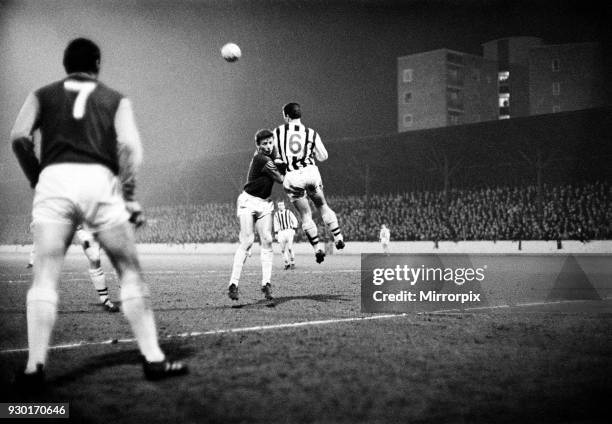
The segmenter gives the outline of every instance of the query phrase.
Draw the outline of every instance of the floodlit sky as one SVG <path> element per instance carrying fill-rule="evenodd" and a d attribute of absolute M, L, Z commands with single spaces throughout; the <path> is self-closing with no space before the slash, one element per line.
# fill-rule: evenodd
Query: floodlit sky
<path fill-rule="evenodd" d="M 228 152 L 252 147 L 252 136 L 257 129 L 281 124 L 281 105 L 292 100 L 302 103 L 305 123 L 317 129 L 325 140 L 396 132 L 396 57 L 445 47 L 480 55 L 482 42 L 509 36 L 539 36 L 549 44 L 585 41 L 605 41 L 610 7 L 589 1 L 487 1 L 483 0 L 411 1 L 199 0 L 184 1 L 128 0 L 13 0 L 0 0 L 0 93 L 3 112 L 0 116 L 0 132 L 7 141 L 0 146 L 0 176 L 19 172 L 8 142 L 9 131 L 27 92 L 65 76 L 60 62 L 66 43 L 81 35 L 95 40 L 103 50 L 101 80 L 132 98 L 145 147 L 145 159 L 150 165 L 188 158 L 205 158 L 210 151 Z M 225 63 L 218 50 L 228 40 L 240 45 L 244 57 L 236 63 Z"/>

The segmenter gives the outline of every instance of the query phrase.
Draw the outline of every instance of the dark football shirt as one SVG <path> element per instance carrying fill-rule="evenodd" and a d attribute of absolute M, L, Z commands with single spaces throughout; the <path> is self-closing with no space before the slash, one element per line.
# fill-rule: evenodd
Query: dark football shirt
<path fill-rule="evenodd" d="M 262 153 L 256 153 L 251 161 L 249 171 L 247 178 L 247 182 L 244 187 L 244 191 L 251 195 L 264 199 L 270 198 L 274 182 L 274 178 L 269 174 L 277 169 L 272 159 L 268 156 Z"/>
<path fill-rule="evenodd" d="M 71 75 L 66 78 L 43 87 L 35 92 L 40 108 L 35 126 L 41 130 L 41 168 L 56 163 L 95 163 L 107 166 L 113 173 L 118 174 L 117 139 L 114 123 L 116 113 L 123 96 L 95 79 L 81 75 Z"/>

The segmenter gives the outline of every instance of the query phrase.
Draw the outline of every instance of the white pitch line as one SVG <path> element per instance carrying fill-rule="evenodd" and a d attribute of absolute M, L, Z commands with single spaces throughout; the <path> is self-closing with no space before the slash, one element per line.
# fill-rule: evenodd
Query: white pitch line
<path fill-rule="evenodd" d="M 224 334 L 229 333 L 237 333 L 272 330 L 334 324 L 340 323 L 355 322 L 402 317 L 407 317 L 407 313 L 391 314 L 362 317 L 345 318 L 324 320 L 298 322 L 281 324 L 246 327 L 242 327 L 226 329 L 221 329 L 199 332 L 187 332 L 174 335 L 169 335 L 165 337 L 166 339 L 196 337 L 200 336 Z M 107 345 L 121 343 L 131 343 L 136 342 L 136 338 L 129 338 L 125 339 L 118 339 L 93 342 L 78 342 L 52 346 L 48 348 L 51 350 L 58 350 L 89 346 Z M 18 348 L 14 349 L 8 349 L 0 350 L 0 354 L 27 352 L 29 348 Z"/>
<path fill-rule="evenodd" d="M 231 333 L 236 333 L 271 330 L 321 325 L 326 325 L 340 323 L 365 321 L 381 319 L 388 319 L 408 316 L 408 313 L 398 313 L 372 316 L 310 321 L 297 322 L 281 324 L 213 330 L 201 332 L 186 332 L 175 335 L 167 335 L 165 339 L 195 337 L 209 335 L 213 335 Z M 536 306 L 540 306 L 550 304 L 557 304 L 589 301 L 577 299 L 578 300 L 567 300 L 544 302 L 534 302 L 511 305 L 506 304 L 466 308 L 462 310 L 458 309 L 451 309 L 443 310 L 418 312 L 417 315 L 430 314 L 457 313 L 462 313 L 467 311 L 491 309 L 502 309 L 515 307 Z M 50 350 L 57 350 L 88 346 L 107 345 L 121 343 L 132 343 L 137 340 L 133 338 L 119 339 L 92 342 L 78 342 L 53 346 L 49 347 Z M 12 353 L 27 352 L 28 348 L 10 349 L 0 350 L 0 354 Z M 606 297 L 604 300 L 612 299 L 612 297 Z"/>
<path fill-rule="evenodd" d="M 424 314 L 431 313 L 429 314 L 446 313 L 455 313 L 460 312 L 481 310 L 492 309 L 503 309 L 515 307 L 544 306 L 542 305 L 561 304 L 570 303 L 587 302 L 592 300 L 586 299 L 575 299 L 573 300 L 567 300 L 551 301 L 537 302 L 519 303 L 512 305 L 505 304 L 475 307 L 470 307 L 462 309 L 457 308 L 453 309 L 441 310 L 429 312 L 422 312 L 419 314 Z M 606 297 L 601 300 L 607 300 L 612 299 L 612 297 Z"/>

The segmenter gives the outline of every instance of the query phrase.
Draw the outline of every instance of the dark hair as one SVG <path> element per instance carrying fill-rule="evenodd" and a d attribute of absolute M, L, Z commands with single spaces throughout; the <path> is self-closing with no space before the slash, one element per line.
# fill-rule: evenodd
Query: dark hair
<path fill-rule="evenodd" d="M 91 40 L 83 38 L 78 38 L 69 42 L 69 43 L 64 52 L 63 63 L 65 69 L 68 74 L 76 72 L 99 73 L 99 63 L 101 55 L 99 47 Z"/>
<path fill-rule="evenodd" d="M 254 138 L 257 145 L 259 146 L 262 140 L 272 137 L 273 137 L 273 133 L 270 130 L 266 129 L 261 129 L 256 132 L 256 133 Z"/>
<path fill-rule="evenodd" d="M 291 119 L 299 119 L 301 116 L 301 109 L 299 104 L 294 102 L 290 102 L 292 103 L 287 103 L 283 108 L 283 114 L 287 116 Z"/>

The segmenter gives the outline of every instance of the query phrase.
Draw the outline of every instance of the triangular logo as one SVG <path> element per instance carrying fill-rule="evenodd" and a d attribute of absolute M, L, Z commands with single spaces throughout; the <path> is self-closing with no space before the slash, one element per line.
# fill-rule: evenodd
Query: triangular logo
<path fill-rule="evenodd" d="M 556 300 L 601 300 L 601 298 L 589 280 L 584 271 L 573 256 L 569 254 L 553 286 L 546 299 L 547 301 Z"/>
<path fill-rule="evenodd" d="M 456 294 L 463 293 L 467 294 L 472 293 L 477 295 L 478 301 L 467 301 L 458 305 L 461 310 L 468 308 L 481 307 L 486 307 L 490 305 L 479 279 L 475 278 L 474 271 L 475 267 L 473 265 L 469 255 L 450 255 L 442 258 L 443 268 L 446 270 L 454 270 L 456 276 L 462 276 L 459 278 L 456 277 L 452 280 L 442 280 L 442 286 L 437 289 L 441 293 L 451 293 Z"/>

